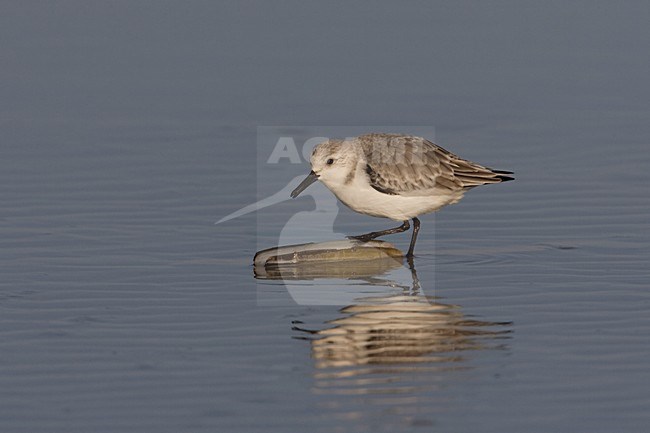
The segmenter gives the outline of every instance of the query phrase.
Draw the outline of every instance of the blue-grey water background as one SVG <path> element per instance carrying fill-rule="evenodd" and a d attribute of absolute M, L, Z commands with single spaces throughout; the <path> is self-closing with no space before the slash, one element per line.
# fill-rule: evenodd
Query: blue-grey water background
<path fill-rule="evenodd" d="M 347 431 L 642 432 L 650 427 L 650 193 L 650 55 L 650 4 L 646 2 L 153 2 L 8 2 L 0 7 L 0 426 L 2 432 L 343 432 Z M 422 288 L 469 321 L 489 322 L 502 338 L 473 340 L 441 352 L 445 360 L 414 354 L 412 363 L 338 367 L 321 364 L 314 353 L 319 336 L 295 329 L 328 330 L 350 315 L 336 306 L 308 306 L 292 303 L 279 284 L 266 285 L 282 302 L 262 306 L 250 262 L 259 245 L 277 238 L 277 229 L 297 212 L 314 208 L 309 199 L 294 200 L 215 226 L 214 221 L 258 199 L 256 130 L 259 125 L 435 125 L 436 142 L 467 158 L 517 173 L 517 181 L 471 191 L 461 203 L 424 218 L 415 263 Z M 335 231 L 349 234 L 385 227 L 385 223 L 341 208 Z M 408 236 L 394 236 L 389 240 L 406 249 Z M 267 181 L 282 185 L 287 172 Z"/>

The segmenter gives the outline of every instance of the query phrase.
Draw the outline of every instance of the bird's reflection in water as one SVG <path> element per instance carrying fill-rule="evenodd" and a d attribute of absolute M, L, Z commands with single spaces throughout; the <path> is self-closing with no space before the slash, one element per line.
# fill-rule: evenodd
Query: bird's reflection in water
<path fill-rule="evenodd" d="M 360 299 L 358 303 L 341 309 L 343 316 L 328 322 L 330 326 L 322 330 L 312 331 L 297 327 L 293 329 L 309 334 L 312 347 L 312 354 L 318 368 L 337 368 L 357 366 L 450 363 L 458 363 L 463 360 L 462 351 L 500 347 L 494 341 L 510 331 L 501 328 L 509 323 L 472 320 L 464 316 L 459 307 L 438 302 L 434 299 L 411 294 Z"/>
<path fill-rule="evenodd" d="M 439 390 L 446 389 L 464 373 L 474 368 L 477 351 L 507 350 L 506 341 L 511 331 L 511 323 L 480 320 L 466 315 L 460 306 L 442 302 L 440 298 L 426 296 L 423 292 L 413 262 L 404 264 L 410 272 L 410 281 L 394 281 L 381 273 L 373 276 L 363 272 L 349 277 L 370 286 L 386 286 L 384 294 L 377 296 L 363 296 L 339 310 L 339 316 L 314 329 L 300 320 L 293 323 L 294 338 L 309 341 L 316 369 L 313 393 L 333 397 L 321 402 L 329 414 L 340 419 L 353 420 L 366 426 L 385 416 L 387 424 L 430 423 L 431 410 L 444 410 L 447 393 Z M 334 276 L 343 277 L 341 269 L 350 269 L 349 263 L 340 269 L 329 262 L 325 267 L 311 266 L 304 274 L 305 279 L 327 278 L 327 269 L 335 269 Z M 293 280 L 300 279 L 302 274 L 294 269 L 280 273 Z M 382 409 L 376 411 L 368 410 L 368 404 Z"/>
<path fill-rule="evenodd" d="M 325 398 L 323 405 L 332 417 L 347 424 L 351 422 L 359 429 L 377 424 L 393 431 L 405 425 L 425 427 L 435 423 L 435 412 L 445 411 L 450 404 L 449 386 L 467 371 L 472 369 L 472 361 L 467 354 L 482 350 L 506 350 L 505 341 L 511 331 L 510 323 L 479 320 L 467 317 L 459 306 L 440 302 L 435 298 L 421 295 L 413 267 L 413 286 L 396 294 L 362 298 L 355 303 L 339 310 L 341 316 L 330 321 L 320 330 L 308 330 L 295 323 L 294 330 L 300 337 L 310 341 L 312 357 L 316 368 L 312 392 Z"/>

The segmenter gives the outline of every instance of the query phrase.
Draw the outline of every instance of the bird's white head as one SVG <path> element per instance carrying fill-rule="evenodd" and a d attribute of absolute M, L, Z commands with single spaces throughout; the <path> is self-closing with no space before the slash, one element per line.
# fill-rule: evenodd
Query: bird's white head
<path fill-rule="evenodd" d="M 316 146 L 313 151 L 310 160 L 312 169 L 323 183 L 328 184 L 343 183 L 345 180 L 356 167 L 358 159 L 352 142 L 340 140 L 328 140 Z"/>
<path fill-rule="evenodd" d="M 312 170 L 305 180 L 292 192 L 291 196 L 295 197 L 303 191 L 310 185 L 317 180 L 321 180 L 325 185 L 331 188 L 343 184 L 353 175 L 359 160 L 356 149 L 353 142 L 331 139 L 318 144 L 314 149 L 310 159 Z"/>

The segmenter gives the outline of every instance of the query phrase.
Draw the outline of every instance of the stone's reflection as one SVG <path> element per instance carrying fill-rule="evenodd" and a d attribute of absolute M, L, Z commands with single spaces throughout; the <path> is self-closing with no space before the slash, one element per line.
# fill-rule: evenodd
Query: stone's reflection
<path fill-rule="evenodd" d="M 510 330 L 498 329 L 510 323 L 472 320 L 464 316 L 459 307 L 436 302 L 436 299 L 415 294 L 405 294 L 361 299 L 357 303 L 339 310 L 345 316 L 328 322 L 330 326 L 321 330 L 311 331 L 297 327 L 293 329 L 308 333 L 312 348 L 312 354 L 318 368 L 331 368 L 370 365 L 393 365 L 411 363 L 431 363 L 458 362 L 464 360 L 460 352 L 499 347 L 493 340 L 504 337 Z"/>

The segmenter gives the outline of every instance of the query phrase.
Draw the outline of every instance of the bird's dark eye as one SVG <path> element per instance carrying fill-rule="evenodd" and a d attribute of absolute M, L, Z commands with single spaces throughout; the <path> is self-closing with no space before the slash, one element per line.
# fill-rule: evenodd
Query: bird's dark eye
<path fill-rule="evenodd" d="M 326 161 L 326 162 L 328 165 L 332 165 L 334 162 L 335 161 L 331 158 Z"/>

